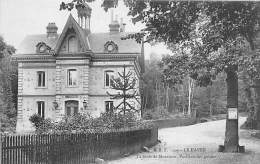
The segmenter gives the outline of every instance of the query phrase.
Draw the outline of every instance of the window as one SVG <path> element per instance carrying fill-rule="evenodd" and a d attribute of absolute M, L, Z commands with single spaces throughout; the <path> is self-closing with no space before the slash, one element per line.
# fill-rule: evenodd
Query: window
<path fill-rule="evenodd" d="M 113 71 L 105 71 L 105 85 L 106 87 L 110 87 L 111 86 L 111 82 L 112 82 L 114 76 Z"/>
<path fill-rule="evenodd" d="M 113 112 L 113 106 L 114 108 L 113 104 L 113 101 L 105 101 L 105 108 L 106 112 Z"/>
<path fill-rule="evenodd" d="M 77 84 L 77 70 L 75 69 L 70 69 L 69 68 L 67 77 L 68 85 L 69 86 L 76 86 Z"/>
<path fill-rule="evenodd" d="M 43 71 L 39 71 L 37 72 L 38 82 L 38 87 L 45 87 L 45 72 Z"/>
<path fill-rule="evenodd" d="M 39 47 L 39 52 L 42 53 L 44 52 L 46 48 L 44 47 L 46 46 L 42 45 Z"/>
<path fill-rule="evenodd" d="M 40 115 L 43 119 L 45 116 L 45 106 L 44 101 L 39 101 L 37 102 L 38 110 L 38 115 Z"/>
<path fill-rule="evenodd" d="M 77 40 L 75 36 L 71 36 L 70 38 L 69 36 L 68 43 L 68 52 L 76 52 L 77 50 Z"/>

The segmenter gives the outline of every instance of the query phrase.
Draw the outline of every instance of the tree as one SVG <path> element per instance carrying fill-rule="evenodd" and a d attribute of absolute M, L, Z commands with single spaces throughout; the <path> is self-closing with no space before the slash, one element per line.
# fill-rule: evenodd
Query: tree
<path fill-rule="evenodd" d="M 135 77 L 133 77 L 133 72 L 130 71 L 126 72 L 126 67 L 124 64 L 123 68 L 123 72 L 121 73 L 118 72 L 119 77 L 117 78 L 112 79 L 111 88 L 114 90 L 119 91 L 115 94 L 114 94 L 107 92 L 108 95 L 112 97 L 110 98 L 116 100 L 121 100 L 121 101 L 115 108 L 114 106 L 115 111 L 118 111 L 119 113 L 123 113 L 123 115 L 126 115 L 126 113 L 133 113 L 141 111 L 131 104 L 130 100 L 133 100 L 139 103 L 140 105 L 140 102 L 138 98 L 139 96 L 137 91 L 136 84 L 137 81 Z"/>
<path fill-rule="evenodd" d="M 0 131 L 14 131 L 15 125 L 16 115 L 17 93 L 17 85 L 17 65 L 13 63 L 11 59 L 11 55 L 15 52 L 15 48 L 14 47 L 7 44 L 1 36 L 0 37 Z"/>
<path fill-rule="evenodd" d="M 166 69 L 166 80 L 169 82 L 176 82 L 181 81 L 181 77 L 174 78 L 177 69 L 185 74 L 177 73 L 177 75 L 182 76 L 188 75 L 202 85 L 206 86 L 212 83 L 212 79 L 219 73 L 224 71 L 227 75 L 227 108 L 238 108 L 238 77 L 237 75 L 239 66 L 250 70 L 255 70 L 256 63 L 251 59 L 255 59 L 259 56 L 255 53 L 249 54 L 247 53 L 255 48 L 254 43 L 259 21 L 258 13 L 259 7 L 256 2 L 212 2 L 170 1 L 145 1 L 124 1 L 130 10 L 129 14 L 133 17 L 133 22 L 141 22 L 146 24 L 146 28 L 142 30 L 142 32 L 130 35 L 126 38 L 135 38 L 137 42 L 141 42 L 145 38 L 145 42 L 165 42 L 170 48 L 177 44 L 182 48 L 184 53 L 180 54 L 180 57 L 172 57 L 167 61 L 168 69 Z M 238 151 L 238 120 L 231 120 L 227 119 L 226 123 L 225 146 L 225 151 L 234 152 Z M 109 4 L 104 8 L 116 6 L 118 0 L 104 0 L 104 4 Z M 81 2 L 85 0 L 76 0 L 75 3 Z M 171 63 L 177 63 L 178 67 Z M 256 106 L 260 109 L 260 104 Z M 256 82 L 260 82 L 257 78 Z M 260 99 L 260 92 L 258 98 Z"/>
<path fill-rule="evenodd" d="M 198 81 L 203 85 L 207 85 L 211 83 L 211 79 L 220 72 L 225 71 L 227 75 L 227 108 L 238 108 L 238 79 L 237 74 L 238 70 L 238 66 L 242 66 L 245 62 L 244 58 L 248 56 L 249 48 L 254 49 L 253 39 L 257 31 L 256 27 L 259 20 L 257 13 L 258 5 L 254 2 L 176 2 L 153 2 L 148 3 L 141 1 L 144 5 L 143 9 L 138 8 L 134 8 L 130 11 L 135 20 L 140 20 L 148 25 L 143 34 L 150 40 L 161 40 L 170 46 L 177 43 L 184 49 L 184 60 L 181 60 L 183 68 L 182 72 L 187 72 L 189 76 Z M 229 151 L 233 152 L 238 150 L 238 120 L 231 120 L 227 119 L 225 141 L 225 151 Z M 172 57 L 167 64 L 171 64 L 170 71 L 174 69 L 179 71 L 181 67 L 176 67 L 172 62 L 179 59 Z M 249 60 L 251 64 L 253 60 Z"/>

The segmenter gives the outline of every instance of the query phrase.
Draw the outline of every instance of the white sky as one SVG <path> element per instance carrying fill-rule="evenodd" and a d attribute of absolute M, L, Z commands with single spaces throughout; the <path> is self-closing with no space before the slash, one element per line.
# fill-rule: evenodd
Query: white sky
<path fill-rule="evenodd" d="M 60 11 L 59 6 L 62 1 L 71 1 L 69 0 L 0 0 L 0 35 L 2 35 L 7 43 L 17 47 L 21 42 L 26 35 L 33 34 L 42 34 L 46 33 L 46 27 L 49 22 L 55 22 L 58 27 L 58 33 L 61 33 L 62 29 L 63 28 L 70 13 L 66 10 L 67 11 Z M 91 32 L 108 32 L 108 25 L 111 20 L 110 12 L 106 12 L 101 8 L 101 4 L 102 0 L 96 0 L 96 2 L 89 4 L 92 9 L 91 22 Z M 120 1 L 119 5 L 114 11 L 114 17 L 118 14 L 118 19 L 123 18 L 126 25 L 126 32 L 132 32 L 141 30 L 145 26 L 140 23 L 134 25 L 131 21 L 131 17 L 127 16 L 128 11 L 127 7 L 124 6 L 122 1 Z M 146 54 L 146 58 L 149 58 L 150 51 L 157 53 L 166 53 L 168 52 L 163 45 L 156 46 L 151 48 L 148 44 L 145 48 Z M 77 21 L 76 10 L 73 10 L 71 13 Z"/>

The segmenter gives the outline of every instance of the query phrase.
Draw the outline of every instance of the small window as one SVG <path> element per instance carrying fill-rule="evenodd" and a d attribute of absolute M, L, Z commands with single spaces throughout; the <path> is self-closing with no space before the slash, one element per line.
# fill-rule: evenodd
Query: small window
<path fill-rule="evenodd" d="M 77 84 L 77 70 L 75 69 L 69 69 L 68 72 L 68 76 L 67 74 L 68 79 L 67 77 L 68 82 L 68 86 L 76 86 Z"/>
<path fill-rule="evenodd" d="M 114 101 L 105 101 L 105 108 L 106 112 L 113 112 L 113 107 L 114 109 L 113 102 Z"/>
<path fill-rule="evenodd" d="M 42 44 L 39 48 L 39 52 L 42 53 L 45 51 L 46 47 L 43 45 Z"/>
<path fill-rule="evenodd" d="M 43 71 L 39 71 L 37 72 L 38 82 L 38 87 L 45 87 L 45 72 Z"/>
<path fill-rule="evenodd" d="M 38 110 L 38 115 L 39 115 L 43 118 L 45 118 L 45 106 L 44 101 L 39 101 L 37 102 Z"/>
<path fill-rule="evenodd" d="M 69 36 L 68 43 L 68 52 L 77 52 L 77 40 L 75 36 L 71 36 L 70 38 Z"/>
<path fill-rule="evenodd" d="M 105 71 L 105 85 L 106 87 L 110 87 L 113 79 L 114 77 L 114 72 L 112 71 Z"/>

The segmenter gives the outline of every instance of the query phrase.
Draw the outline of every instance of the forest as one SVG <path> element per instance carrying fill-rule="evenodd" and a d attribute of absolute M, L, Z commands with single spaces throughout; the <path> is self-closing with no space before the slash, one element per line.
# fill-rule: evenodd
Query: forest
<path fill-rule="evenodd" d="M 148 61 L 146 61 L 146 70 L 143 76 L 144 86 L 144 110 L 145 115 L 152 115 L 156 118 L 163 117 L 169 117 L 169 114 L 182 114 L 187 115 L 190 113 L 194 118 L 195 114 L 197 118 L 205 117 L 209 117 L 213 115 L 226 113 L 226 104 L 227 106 L 226 97 L 227 96 L 226 89 L 226 76 L 224 72 L 216 76 L 211 85 L 207 86 L 201 86 L 194 80 L 188 77 L 189 76 L 185 77 L 182 84 L 171 86 L 163 81 L 163 72 L 164 70 L 162 60 L 168 56 L 164 54 L 161 60 L 160 55 L 156 54 L 151 54 L 151 59 Z M 241 72 L 239 75 L 239 112 L 249 112 L 250 107 L 254 97 L 253 89 L 250 89 L 250 79 L 245 73 Z"/>

